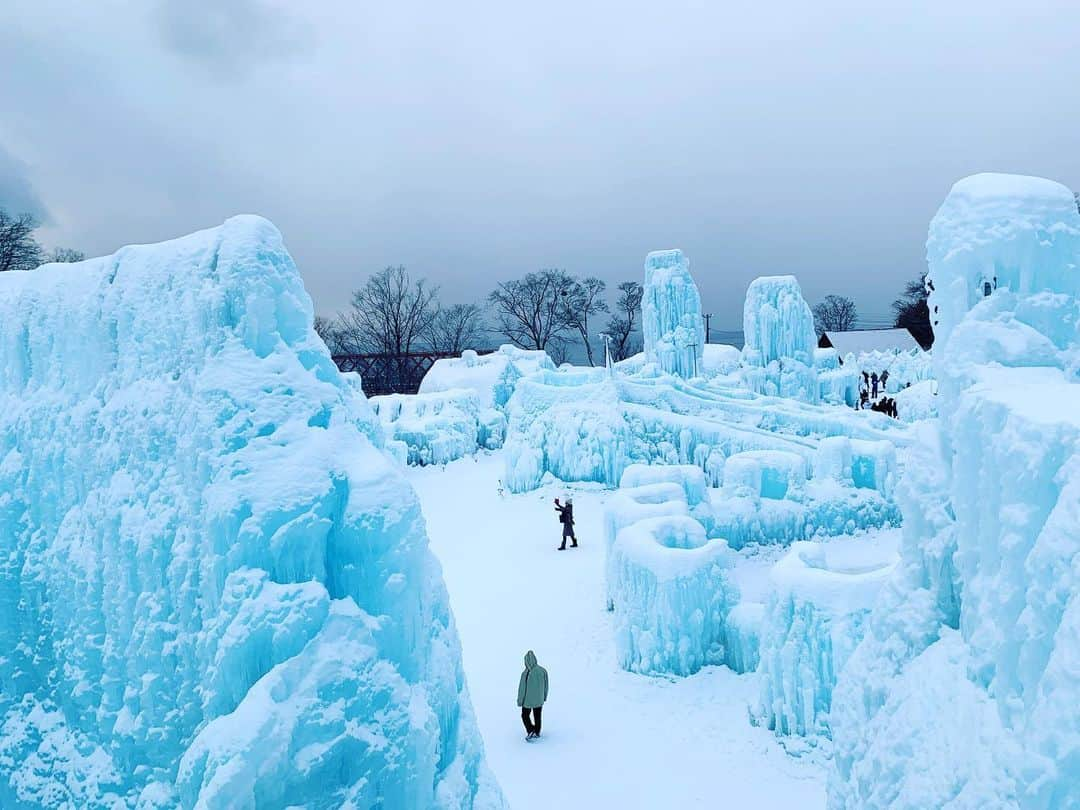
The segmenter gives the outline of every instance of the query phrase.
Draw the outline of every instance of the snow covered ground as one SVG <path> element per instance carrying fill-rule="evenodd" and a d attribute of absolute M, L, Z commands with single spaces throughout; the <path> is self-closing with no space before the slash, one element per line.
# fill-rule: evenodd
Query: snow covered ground
<path fill-rule="evenodd" d="M 709 667 L 686 679 L 648 678 L 618 669 L 610 614 L 604 608 L 603 503 L 612 493 L 589 485 L 553 485 L 522 495 L 497 492 L 504 466 L 499 454 L 482 454 L 441 467 L 409 468 L 408 475 L 420 497 L 433 550 L 441 560 L 462 643 L 465 672 L 489 761 L 512 808 L 681 807 L 743 807 L 811 810 L 825 806 L 825 764 L 810 757 L 796 759 L 786 754 L 771 732 L 748 723 L 748 705 L 757 698 L 757 675 L 737 675 L 725 667 Z M 552 692 L 544 711 L 542 741 L 526 744 L 515 699 L 518 680 L 526 650 L 533 649 L 550 674 Z M 580 548 L 556 552 L 560 533 L 551 498 L 573 492 Z"/>

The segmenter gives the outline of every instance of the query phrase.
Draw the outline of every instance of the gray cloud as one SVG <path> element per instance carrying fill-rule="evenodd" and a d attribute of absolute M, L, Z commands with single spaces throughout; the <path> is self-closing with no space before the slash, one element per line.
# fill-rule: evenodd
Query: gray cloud
<path fill-rule="evenodd" d="M 247 72 L 263 62 L 286 59 L 301 53 L 307 43 L 307 27 L 303 22 L 261 0 L 157 0 L 156 15 L 162 42 L 182 56 L 204 67 L 217 76 L 233 76 Z"/>
<path fill-rule="evenodd" d="M 0 145 L 0 208 L 11 214 L 30 213 L 41 223 L 49 222 L 49 213 L 30 180 L 28 167 L 12 155 Z"/>
<path fill-rule="evenodd" d="M 65 0 L 17 0 L 0 5 L 0 50 L 17 81 L 0 83 L 0 138 L 34 167 L 34 186 L 61 222 L 52 238 L 94 253 L 187 232 L 240 212 L 261 212 L 280 227 L 320 311 L 335 312 L 370 271 L 399 262 L 441 284 L 451 300 L 480 300 L 497 280 L 551 265 L 616 281 L 640 277 L 647 250 L 683 247 L 718 330 L 740 325 L 744 288 L 758 274 L 795 273 L 812 304 L 830 292 L 852 295 L 863 314 L 882 319 L 903 283 L 923 270 L 927 224 L 954 181 L 977 171 L 1006 171 L 1043 175 L 1080 188 L 1075 112 L 1069 104 L 1080 84 L 1080 5 L 1059 0 L 967 0 L 882 4 L 837 0 L 732 6 L 688 0 L 553 1 L 537 7 L 474 1 L 287 4 L 282 0 L 224 0 L 223 4 L 155 5 L 141 13 L 125 0 L 73 5 Z"/>

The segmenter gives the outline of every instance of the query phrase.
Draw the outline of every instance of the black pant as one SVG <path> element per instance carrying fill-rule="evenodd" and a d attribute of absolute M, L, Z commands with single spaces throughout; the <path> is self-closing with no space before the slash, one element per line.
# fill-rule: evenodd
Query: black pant
<path fill-rule="evenodd" d="M 541 730 L 541 721 L 542 707 L 528 708 L 522 706 L 521 713 L 521 718 L 527 733 L 534 733 L 539 735 Z M 531 721 L 529 715 L 531 710 L 533 719 Z"/>
<path fill-rule="evenodd" d="M 562 542 L 561 547 L 565 548 L 567 538 L 569 538 L 573 541 L 573 545 L 577 546 L 577 542 L 572 525 L 564 524 L 563 529 Z"/>

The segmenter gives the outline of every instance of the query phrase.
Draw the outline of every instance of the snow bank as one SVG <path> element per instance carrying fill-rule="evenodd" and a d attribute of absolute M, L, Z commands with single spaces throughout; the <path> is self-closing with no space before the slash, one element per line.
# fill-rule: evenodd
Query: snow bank
<path fill-rule="evenodd" d="M 621 667 L 636 673 L 688 675 L 707 665 L 725 663 L 724 616 L 739 597 L 724 571 L 731 565 L 731 555 L 724 540 L 707 538 L 703 526 L 688 516 L 650 517 L 620 530 L 611 551 L 612 592 L 617 653 Z"/>
<path fill-rule="evenodd" d="M 1080 651 L 1080 392 L 1076 377 L 1078 265 L 1080 261 L 1080 218 L 1072 194 L 1061 185 L 1035 178 L 980 174 L 956 184 L 931 225 L 928 244 L 930 305 L 935 322 L 939 424 L 924 423 L 897 493 L 905 516 L 901 562 L 868 621 L 866 636 L 851 657 L 833 692 L 834 771 L 829 780 L 830 808 L 875 806 L 1073 808 L 1080 793 L 1080 686 L 1075 662 Z"/>
<path fill-rule="evenodd" d="M 466 388 L 432 393 L 412 395 L 395 394 L 370 398 L 369 403 L 389 436 L 407 446 L 407 463 L 416 465 L 441 464 L 472 454 L 478 449 L 496 449 L 502 446 L 505 436 L 506 422 L 504 414 L 497 409 L 482 407 L 475 392 Z"/>
<path fill-rule="evenodd" d="M 864 633 L 864 623 L 878 592 L 896 564 L 896 554 L 890 551 L 884 556 L 874 546 L 847 546 L 840 548 L 799 541 L 771 571 L 772 589 L 760 628 L 760 662 L 757 669 L 761 685 L 759 703 L 751 713 L 754 720 L 779 734 L 794 734 L 810 737 L 829 734 L 828 718 L 835 679 Z"/>
<path fill-rule="evenodd" d="M 699 293 L 689 270 L 689 261 L 679 249 L 650 252 L 646 258 L 642 305 L 642 328 L 646 361 L 657 364 L 663 371 L 685 378 L 695 377 L 703 371 L 704 326 Z"/>
<path fill-rule="evenodd" d="M 338 373 L 312 326 L 312 306 L 277 230 L 259 217 L 237 217 L 213 229 L 160 245 L 127 247 L 110 257 L 0 276 L 0 805 L 85 807 L 502 806 L 499 791 L 486 768 L 463 677 L 459 648 L 438 564 L 428 550 L 418 500 L 381 447 L 381 429 L 355 386 Z"/>

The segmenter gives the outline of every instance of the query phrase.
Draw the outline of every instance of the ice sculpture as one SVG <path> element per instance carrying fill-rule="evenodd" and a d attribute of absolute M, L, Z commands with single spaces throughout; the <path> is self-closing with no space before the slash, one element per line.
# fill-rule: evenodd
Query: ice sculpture
<path fill-rule="evenodd" d="M 645 260 L 645 279 L 642 303 L 642 325 L 646 360 L 656 364 L 666 372 L 690 379 L 703 371 L 704 327 L 699 293 L 689 270 L 689 261 L 679 249 L 650 252 Z"/>
<path fill-rule="evenodd" d="M 702 525 L 688 516 L 649 517 L 620 530 L 611 549 L 612 592 L 617 653 L 621 667 L 637 673 L 688 675 L 707 665 L 725 663 L 724 619 L 731 606 L 738 601 L 737 591 L 724 572 L 731 564 L 728 546 L 722 539 L 708 539 Z"/>
<path fill-rule="evenodd" d="M 419 502 L 386 453 L 377 421 L 353 384 L 339 374 L 312 326 L 312 304 L 274 226 L 250 215 L 162 245 L 126 247 L 110 257 L 0 277 L 0 807 L 72 807 L 500 807 L 502 799 L 485 763 L 461 668 L 459 647 L 437 561 L 428 550 Z"/>
<path fill-rule="evenodd" d="M 812 312 L 803 297 L 797 280 L 793 275 L 759 277 L 749 285 L 744 302 L 744 318 L 743 379 L 750 389 L 759 393 L 816 402 L 822 401 L 853 405 L 856 401 L 858 386 L 854 369 L 839 366 L 835 354 L 818 352 Z"/>
<path fill-rule="evenodd" d="M 502 411 L 489 407 L 482 407 L 475 392 L 469 389 L 451 389 L 444 391 L 413 395 L 397 394 L 373 397 L 368 401 L 390 437 L 405 444 L 407 448 L 407 463 L 416 465 L 443 464 L 474 453 L 479 449 L 496 449 L 502 446 L 505 437 L 506 419 Z"/>
<path fill-rule="evenodd" d="M 956 184 L 931 224 L 928 244 L 930 307 L 935 330 L 939 425 L 924 422 L 897 492 L 904 516 L 902 559 L 869 619 L 866 635 L 839 678 L 831 700 L 835 766 L 829 782 L 829 807 L 1018 807 L 1027 810 L 1077 807 L 1080 791 L 1080 683 L 1075 666 L 1080 649 L 1080 399 L 1076 368 L 1080 349 L 1078 287 L 1080 264 L 1080 218 L 1071 191 L 1046 179 L 979 174 Z"/>
<path fill-rule="evenodd" d="M 803 297 L 797 279 L 792 275 L 758 277 L 749 285 L 744 301 L 744 361 L 750 365 L 766 367 L 771 363 L 785 359 L 798 361 L 807 366 L 811 364 L 817 343 L 812 312 Z"/>
<path fill-rule="evenodd" d="M 463 351 L 460 358 L 442 358 L 435 361 L 422 380 L 419 389 L 421 395 L 461 389 L 468 389 L 474 391 L 482 408 L 504 408 L 510 397 L 519 379 L 539 371 L 556 369 L 547 352 L 536 350 L 524 350 L 504 343 L 495 353 L 481 355 L 472 350 Z"/>
<path fill-rule="evenodd" d="M 751 543 L 788 545 L 792 542 L 899 525 L 901 516 L 892 497 L 897 465 L 895 448 L 890 441 L 853 440 L 842 436 L 822 438 L 812 459 L 813 475 L 808 475 L 811 460 L 798 453 L 787 451 L 746 451 L 728 456 L 724 469 L 724 482 L 718 497 L 713 500 L 711 533 L 725 538 L 733 549 L 740 549 Z"/>
<path fill-rule="evenodd" d="M 828 718 L 835 679 L 862 636 L 864 623 L 879 591 L 896 564 L 895 552 L 857 543 L 839 548 L 799 541 L 771 571 L 772 591 L 761 623 L 758 672 L 761 686 L 759 702 L 751 714 L 755 721 L 778 733 L 811 737 L 829 734 Z"/>

